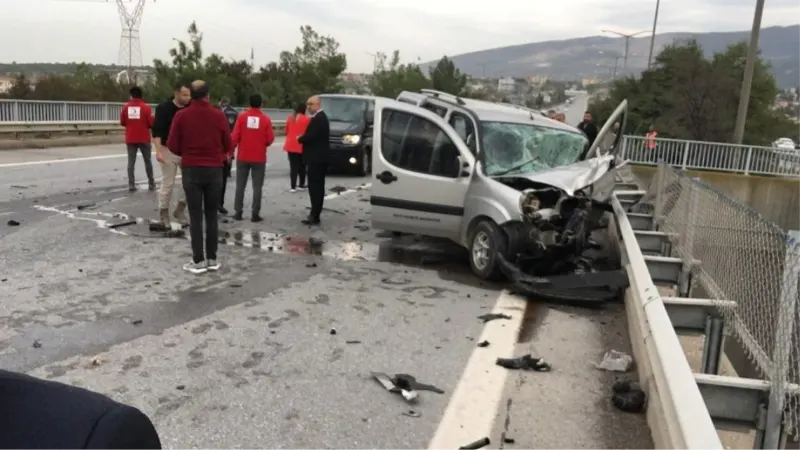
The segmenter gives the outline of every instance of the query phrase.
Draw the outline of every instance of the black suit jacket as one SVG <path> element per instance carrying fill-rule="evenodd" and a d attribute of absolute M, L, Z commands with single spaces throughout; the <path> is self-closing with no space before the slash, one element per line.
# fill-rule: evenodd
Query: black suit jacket
<path fill-rule="evenodd" d="M 22 374 L 0 370 L 0 448 L 35 449 L 161 449 L 159 437 L 150 419 L 137 409 L 114 401 L 103 395 L 65 384 L 43 380 Z"/>
<path fill-rule="evenodd" d="M 330 126 L 328 118 L 324 111 L 320 111 L 311 118 L 304 134 L 298 140 L 303 146 L 303 159 L 306 164 L 323 163 L 328 163 L 330 156 Z"/>

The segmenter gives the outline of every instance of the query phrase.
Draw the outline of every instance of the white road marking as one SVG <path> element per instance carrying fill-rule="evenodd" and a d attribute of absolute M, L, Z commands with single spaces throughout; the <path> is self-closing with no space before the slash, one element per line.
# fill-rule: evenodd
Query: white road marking
<path fill-rule="evenodd" d="M 115 154 L 111 155 L 102 155 L 89 157 L 69 158 L 51 160 L 37 161 L 32 161 L 0 164 L 0 168 L 32 166 L 54 164 L 59 163 L 76 162 L 122 158 L 127 158 L 127 154 Z"/>
<path fill-rule="evenodd" d="M 492 435 L 496 416 L 501 406 L 506 381 L 510 371 L 495 364 L 497 358 L 509 358 L 514 356 L 516 346 L 526 304 L 526 300 L 521 297 L 502 291 L 491 313 L 505 314 L 511 316 L 510 320 L 494 320 L 487 323 L 478 341 L 488 341 L 492 345 L 482 348 L 475 348 L 455 389 L 432 440 L 429 444 L 429 449 L 453 449 Z"/>

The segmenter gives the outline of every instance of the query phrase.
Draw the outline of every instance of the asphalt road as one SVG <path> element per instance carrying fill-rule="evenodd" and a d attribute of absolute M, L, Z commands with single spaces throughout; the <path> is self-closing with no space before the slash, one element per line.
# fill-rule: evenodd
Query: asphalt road
<path fill-rule="evenodd" d="M 453 448 L 496 432 L 532 429 L 499 413 L 507 381 L 515 383 L 515 417 L 581 425 L 582 433 L 537 426 L 525 445 L 543 442 L 556 447 L 606 448 L 642 428 L 643 422 L 609 410 L 603 386 L 607 377 L 596 374 L 587 359 L 599 360 L 609 341 L 598 336 L 622 336 L 625 327 L 618 310 L 600 316 L 564 308 L 526 308 L 526 302 L 501 295 L 501 286 L 484 284 L 471 276 L 463 254 L 452 245 L 413 237 L 385 239 L 369 227 L 369 178 L 330 175 L 322 227 L 311 229 L 298 223 L 307 213 L 307 193 L 288 193 L 288 163 L 278 143 L 270 149 L 261 224 L 221 219 L 221 272 L 196 276 L 183 272 L 180 266 L 191 258 L 188 239 L 159 237 L 148 232 L 146 221 L 156 217 L 156 194 L 145 190 L 128 194 L 124 150 L 118 145 L 0 152 L 0 367 L 89 388 L 138 407 L 152 418 L 167 448 L 426 448 L 434 436 Z M 444 394 L 422 391 L 418 403 L 411 406 L 370 378 L 370 371 L 408 374 L 444 390 Z M 493 365 L 495 358 L 530 352 L 536 346 L 557 369 L 553 374 L 521 374 L 510 379 L 506 370 Z M 483 323 L 476 317 L 491 311 L 508 313 L 513 319 Z M 518 390 L 522 379 L 533 380 L 534 392 Z M 141 160 L 136 177 L 147 188 Z M 475 348 L 481 338 L 493 342 L 489 348 Z M 233 184 L 229 184 L 226 205 L 232 206 Z M 131 220 L 138 223 L 114 229 L 109 226 Z M 649 445 L 645 438 L 634 440 L 636 448 Z M 539 326 L 556 331 L 537 336 Z M 545 404 L 536 400 L 543 392 L 549 397 Z M 521 326 L 528 337 L 517 342 Z"/>

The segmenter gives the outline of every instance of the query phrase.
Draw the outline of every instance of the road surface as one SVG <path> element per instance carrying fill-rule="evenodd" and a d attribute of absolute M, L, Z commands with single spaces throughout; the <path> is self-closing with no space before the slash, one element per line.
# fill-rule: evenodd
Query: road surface
<path fill-rule="evenodd" d="M 552 446 L 573 446 L 577 434 L 588 447 L 607 446 L 619 429 L 641 428 L 643 422 L 620 414 L 602 418 L 603 430 L 583 410 L 595 413 L 597 403 L 604 402 L 603 411 L 612 414 L 588 359 L 602 356 L 604 341 L 598 333 L 620 334 L 619 311 L 598 314 L 541 306 L 526 311 L 526 302 L 501 293 L 502 286 L 482 283 L 471 276 L 462 252 L 450 245 L 412 238 L 381 238 L 369 227 L 369 178 L 330 176 L 322 229 L 311 229 L 298 223 L 307 213 L 307 193 L 288 193 L 288 163 L 279 142 L 270 149 L 261 224 L 221 219 L 221 272 L 196 276 L 183 272 L 180 266 L 190 258 L 189 242 L 183 238 L 165 238 L 150 234 L 145 222 L 156 217 L 156 194 L 145 190 L 128 194 L 122 145 L 0 152 L 0 246 L 0 367 L 89 388 L 141 408 L 155 422 L 166 448 L 426 448 L 433 437 L 453 448 L 493 433 L 505 386 L 520 381 L 493 364 L 494 358 L 518 353 L 518 329 L 524 324 L 526 345 L 537 345 L 557 371 L 521 375 L 552 394 L 545 404 L 536 398 L 517 398 L 515 409 L 562 423 L 589 427 L 586 433 L 547 432 L 545 421 L 535 426 Z M 445 394 L 423 391 L 414 406 L 388 392 L 369 376 L 372 371 L 410 374 L 443 390 Z M 501 309 L 513 317 L 484 324 L 476 316 Z M 141 160 L 136 167 L 141 187 L 146 188 Z M 138 224 L 113 229 L 108 226 L 131 220 Z M 476 348 L 477 341 L 489 338 L 491 347 Z M 233 187 L 230 183 L 226 204 L 232 206 Z M 470 408 L 445 410 L 449 402 Z M 570 397 L 561 405 L 556 397 L 562 394 Z"/>

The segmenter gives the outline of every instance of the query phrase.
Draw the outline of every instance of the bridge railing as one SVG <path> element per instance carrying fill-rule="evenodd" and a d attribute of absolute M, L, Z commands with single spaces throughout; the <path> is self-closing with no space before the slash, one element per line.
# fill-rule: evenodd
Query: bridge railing
<path fill-rule="evenodd" d="M 124 103 L 100 102 L 80 102 L 21 100 L 0 99 L 0 125 L 12 123 L 18 124 L 25 123 L 89 123 L 118 121 Z M 268 108 L 262 108 L 263 112 L 274 119 L 283 120 L 290 114 L 291 110 Z M 246 108 L 237 107 L 236 109 L 241 111 Z M 150 104 L 154 108 L 158 105 Z"/>
<path fill-rule="evenodd" d="M 773 147 L 748 146 L 723 143 L 656 138 L 654 149 L 645 137 L 625 135 L 623 139 L 619 156 L 635 164 L 656 166 L 659 160 L 677 168 L 735 172 L 747 174 L 779 175 L 800 176 L 800 151 L 778 149 Z"/>
<path fill-rule="evenodd" d="M 653 215 L 655 228 L 668 236 L 672 254 L 690 263 L 692 296 L 713 299 L 729 333 L 737 339 L 753 365 L 770 383 L 769 410 L 765 412 L 766 433 L 786 432 L 797 437 L 800 428 L 800 350 L 800 243 L 790 234 L 749 207 L 666 164 L 660 164 L 646 195 L 634 208 L 636 212 Z"/>

